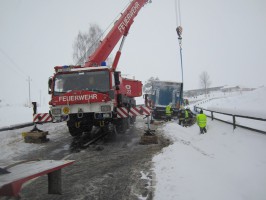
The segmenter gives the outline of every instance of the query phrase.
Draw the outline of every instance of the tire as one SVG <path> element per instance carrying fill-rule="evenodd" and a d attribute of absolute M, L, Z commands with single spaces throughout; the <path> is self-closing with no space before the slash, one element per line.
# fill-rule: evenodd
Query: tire
<path fill-rule="evenodd" d="M 120 134 L 124 134 L 126 130 L 130 127 L 130 119 L 128 118 L 121 118 L 123 119 L 119 119 L 117 126 L 118 131 Z"/>
<path fill-rule="evenodd" d="M 130 117 L 126 117 L 128 118 L 125 118 L 125 123 L 124 121 L 126 129 L 126 130 L 130 128 L 131 121 Z"/>
<path fill-rule="evenodd" d="M 83 125 L 82 128 L 84 132 L 90 133 L 93 127 L 93 125 Z"/>
<path fill-rule="evenodd" d="M 111 140 L 116 139 L 117 135 L 117 131 L 116 126 L 115 124 L 109 123 L 109 124 L 104 127 L 103 126 L 103 131 L 108 133 L 108 138 L 113 139 Z"/>
<path fill-rule="evenodd" d="M 74 126 L 68 126 L 69 132 L 72 137 L 77 137 L 82 135 L 83 131 L 83 129 L 81 128 L 77 128 Z"/>
<path fill-rule="evenodd" d="M 108 126 L 109 126 L 108 129 L 109 134 L 113 140 L 114 139 L 117 137 L 117 132 L 116 125 L 110 123 Z"/>
<path fill-rule="evenodd" d="M 130 124 L 134 124 L 136 120 L 136 118 L 137 117 L 133 116 L 131 117 L 130 118 Z"/>

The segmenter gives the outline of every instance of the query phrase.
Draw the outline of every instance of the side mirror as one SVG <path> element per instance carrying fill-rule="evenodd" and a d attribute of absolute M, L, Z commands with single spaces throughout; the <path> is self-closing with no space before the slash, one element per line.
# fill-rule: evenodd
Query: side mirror
<path fill-rule="evenodd" d="M 53 78 L 51 77 L 49 77 L 48 82 L 48 94 L 51 94 L 52 92 L 52 86 Z"/>
<path fill-rule="evenodd" d="M 120 85 L 120 79 L 119 81 L 120 76 L 120 72 L 114 72 L 114 75 L 115 85 L 118 86 Z"/>
<path fill-rule="evenodd" d="M 109 93 L 109 97 L 112 99 L 113 99 L 115 98 L 115 94 L 114 90 L 111 90 L 107 93 Z"/>

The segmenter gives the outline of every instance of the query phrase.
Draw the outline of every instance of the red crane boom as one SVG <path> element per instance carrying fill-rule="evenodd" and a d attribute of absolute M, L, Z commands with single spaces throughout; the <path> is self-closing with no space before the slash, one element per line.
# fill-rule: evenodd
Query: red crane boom
<path fill-rule="evenodd" d="M 115 23 L 113 27 L 95 51 L 95 52 L 88 57 L 88 60 L 83 67 L 85 67 L 100 66 L 102 62 L 106 60 L 114 48 L 121 38 L 123 36 L 127 36 L 129 30 L 134 20 L 140 10 L 145 4 L 149 2 L 149 0 L 133 0 L 128 7 L 121 15 L 121 16 Z M 121 54 L 121 50 L 123 41 L 122 42 L 120 48 L 116 55 L 115 59 L 113 63 L 112 71 L 115 71 L 119 58 Z"/>

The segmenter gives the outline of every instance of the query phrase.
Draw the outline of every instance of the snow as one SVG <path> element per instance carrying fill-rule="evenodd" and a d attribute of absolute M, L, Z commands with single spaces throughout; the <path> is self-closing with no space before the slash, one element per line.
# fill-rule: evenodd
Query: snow
<path fill-rule="evenodd" d="M 216 111 L 240 115 L 257 117 L 262 118 L 266 118 L 266 108 L 264 105 L 265 99 L 259 97 L 264 97 L 266 93 L 266 88 L 264 87 L 253 91 L 247 92 L 238 92 L 230 93 L 230 97 L 226 96 L 222 98 L 217 99 L 213 99 L 208 102 L 204 104 L 204 107 L 210 110 L 214 110 Z"/>
<path fill-rule="evenodd" d="M 157 181 L 155 191 L 155 199 L 183 199 L 200 199 L 209 200 L 214 199 L 218 200 L 231 199 L 265 199 L 266 195 L 266 175 L 265 171 L 266 163 L 266 136 L 262 134 L 252 132 L 241 129 L 232 130 L 232 126 L 223 124 L 216 121 L 210 121 L 207 128 L 208 132 L 204 135 L 200 135 L 198 127 L 196 125 L 189 128 L 184 128 L 173 122 L 166 124 L 163 128 L 165 135 L 173 141 L 173 144 L 163 150 L 163 152 L 153 158 L 155 172 Z"/>
<path fill-rule="evenodd" d="M 0 109 L 1 113 L 5 113 L 0 115 L 0 128 L 7 126 L 13 125 L 15 124 L 19 124 L 27 122 L 32 122 L 32 115 L 33 113 L 32 108 L 25 107 L 21 106 L 16 106 L 4 106 L 0 107 Z"/>
<path fill-rule="evenodd" d="M 250 131 L 240 128 L 233 129 L 232 125 L 225 124 L 216 120 L 212 121 L 208 118 L 207 133 L 203 135 L 199 135 L 199 129 L 196 125 L 186 128 L 179 126 L 175 121 L 169 122 L 162 127 L 165 136 L 169 138 L 173 144 L 163 149 L 162 153 L 158 154 L 153 158 L 154 166 L 154 172 L 156 176 L 155 191 L 155 200 L 160 199 L 174 200 L 178 199 L 183 200 L 199 199 L 210 200 L 216 199 L 217 200 L 232 199 L 236 200 L 251 199 L 262 200 L 266 198 L 266 175 L 265 171 L 266 165 L 266 135 Z M 202 105 L 203 107 L 224 110 L 236 111 L 242 115 L 241 108 L 245 108 L 244 113 L 248 115 L 257 113 L 261 118 L 266 114 L 263 101 L 266 97 L 266 92 L 265 88 L 260 88 L 255 91 L 224 98 L 214 100 Z"/>
<path fill-rule="evenodd" d="M 266 175 L 265 171 L 266 167 L 266 135 L 237 127 L 234 131 L 232 125 L 227 124 L 208 118 L 207 133 L 202 135 L 199 134 L 199 128 L 195 125 L 185 128 L 178 125 L 176 121 L 167 122 L 161 128 L 165 137 L 169 138 L 172 144 L 153 157 L 153 170 L 155 175 L 152 180 L 148 175 L 141 171 L 141 179 L 149 180 L 149 185 L 146 187 L 153 187 L 155 192 L 154 197 L 155 200 L 190 200 L 194 199 L 199 200 L 217 200 L 232 199 L 236 200 L 251 199 L 262 200 L 266 199 Z M 266 118 L 266 113 L 264 100 L 266 99 L 266 88 L 263 87 L 249 92 L 238 92 L 226 94 L 222 93 L 212 93 L 207 98 L 198 96 L 196 104 L 207 109 L 214 109 L 219 111 L 264 118 Z M 20 155 L 25 154 L 30 150 L 45 148 L 45 145 L 24 143 L 21 133 L 32 129 L 32 127 L 27 127 L 22 129 L 0 132 L 0 138 L 1 152 L 0 163 L 4 160 L 14 160 Z M 28 122 L 32 121 L 32 108 L 19 108 L 19 106 L 4 106 L 0 103 L 0 110 L 2 114 L 0 118 L 0 127 L 12 125 L 19 123 Z M 59 140 L 63 133 L 67 132 L 67 128 L 64 122 L 62 123 L 51 123 L 38 126 L 39 129 L 49 131 L 49 140 L 54 141 Z M 261 128 L 266 131 L 265 122 L 253 121 L 252 124 Z M 139 199 L 146 199 L 146 197 L 138 196 Z M 11 117 L 7 117 L 8 112 Z"/>
<path fill-rule="evenodd" d="M 7 105 L 2 102 L 0 102 L 0 113 L 2 113 L 0 116 L 0 128 L 20 124 L 31 122 L 33 121 L 33 108 L 22 105 L 14 104 L 16 105 Z M 48 113 L 49 111 L 49 106 L 43 106 L 41 107 L 37 107 L 37 112 L 40 113 Z"/>
<path fill-rule="evenodd" d="M 266 96 L 266 88 L 263 87 L 256 90 L 248 92 L 243 92 L 219 93 L 213 94 L 212 96 L 204 100 L 204 104 L 198 103 L 197 104 L 198 107 L 202 107 L 206 109 L 224 113 L 227 113 L 235 115 L 247 116 L 266 119 L 266 106 L 265 108 L 264 103 Z M 260 130 L 266 130 L 266 121 L 256 121 L 249 119 L 239 118 L 241 117 L 236 117 L 236 123 L 242 125 L 252 128 Z M 219 114 L 214 114 L 214 117 L 233 123 L 233 117 Z M 207 111 L 204 112 L 211 117 L 211 113 Z"/>
<path fill-rule="evenodd" d="M 14 160 L 21 155 L 27 154 L 27 152 L 33 151 L 37 149 L 45 148 L 46 144 L 37 144 L 25 143 L 21 133 L 29 131 L 34 127 L 32 125 L 31 127 L 27 127 L 20 129 L 5 131 L 0 132 L 0 139 L 1 153 L 0 162 L 4 163 L 11 160 Z M 60 140 L 61 139 L 63 133 L 64 135 L 67 131 L 67 127 L 65 123 L 61 122 L 62 123 L 50 123 L 41 125 L 37 125 L 38 128 L 49 132 L 48 138 L 52 141 Z M 57 130 L 62 130 L 60 131 Z"/>

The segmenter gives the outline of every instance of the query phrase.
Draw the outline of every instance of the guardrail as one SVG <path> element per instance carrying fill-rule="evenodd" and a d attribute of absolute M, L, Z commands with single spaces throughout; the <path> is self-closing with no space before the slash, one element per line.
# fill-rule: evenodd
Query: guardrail
<path fill-rule="evenodd" d="M 25 123 L 16 125 L 7 126 L 3 127 L 0 128 L 0 132 L 9 130 L 13 130 L 26 127 L 32 126 L 35 124 L 32 122 L 27 122 L 29 123 Z"/>
<path fill-rule="evenodd" d="M 239 115 L 237 115 L 226 113 L 215 111 L 210 110 L 203 108 L 195 106 L 194 107 L 194 111 L 197 112 L 198 112 L 198 108 L 200 111 L 201 109 L 207 111 L 211 113 L 211 115 L 208 115 L 205 113 L 207 117 L 210 117 L 213 121 L 214 119 L 228 124 L 229 124 L 233 125 L 233 129 L 236 129 L 234 128 L 239 127 L 253 131 L 255 131 L 261 133 L 266 134 L 266 131 L 257 129 L 242 125 L 237 123 L 236 119 L 237 117 L 239 118 L 252 119 L 250 120 L 264 121 L 265 123 L 266 119 L 254 117 Z M 232 122 L 226 121 L 215 117 L 214 114 L 215 113 L 223 115 L 231 116 L 232 118 Z"/>

